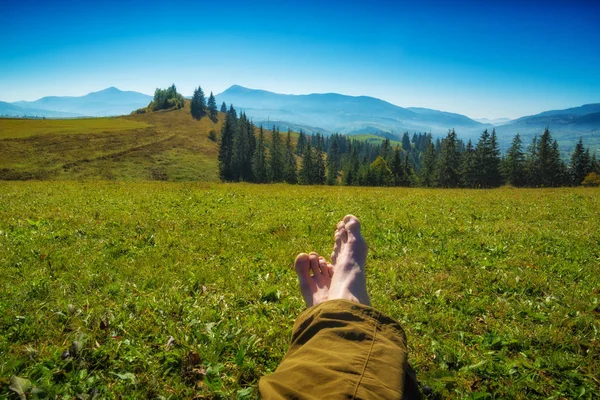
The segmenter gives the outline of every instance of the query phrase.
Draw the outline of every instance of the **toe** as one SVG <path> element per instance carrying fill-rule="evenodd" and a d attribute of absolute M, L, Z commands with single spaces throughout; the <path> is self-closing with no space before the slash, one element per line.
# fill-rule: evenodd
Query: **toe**
<path fill-rule="evenodd" d="M 303 280 L 308 280 L 310 277 L 310 271 L 309 273 L 310 265 L 310 261 L 309 256 L 305 253 L 300 253 L 296 258 L 294 263 L 294 267 L 297 274 L 302 283 Z"/>
<path fill-rule="evenodd" d="M 335 264 L 337 256 L 339 253 L 341 249 L 342 241 L 342 232 L 341 230 L 337 230 L 335 234 L 335 239 L 333 252 L 331 256 L 332 262 Z"/>
<path fill-rule="evenodd" d="M 345 228 L 340 229 L 336 230 L 334 237 L 335 242 L 334 247 L 334 249 L 340 245 L 342 240 L 343 233 L 345 232 Z"/>
<path fill-rule="evenodd" d="M 341 249 L 341 246 L 342 244 L 347 242 L 348 240 L 348 233 L 346 229 L 344 228 L 343 228 L 339 230 L 339 235 L 340 237 L 338 249 Z M 337 242 L 336 240 L 336 244 L 337 246 Z"/>
<path fill-rule="evenodd" d="M 360 222 L 358 218 L 352 215 L 346 215 L 344 218 L 345 225 L 345 229 L 344 230 L 349 238 L 360 236 Z"/>
<path fill-rule="evenodd" d="M 321 273 L 322 274 L 324 278 L 329 278 L 330 276 L 327 264 L 327 262 L 324 257 L 319 257 L 319 266 Z"/>
<path fill-rule="evenodd" d="M 315 282 L 310 275 L 310 256 L 304 253 L 300 253 L 296 258 L 294 265 L 299 281 L 300 291 L 303 297 L 305 302 L 308 307 L 312 306 L 314 303 L 313 297 L 313 293 L 318 289 Z"/>
<path fill-rule="evenodd" d="M 311 252 L 309 256 L 310 264 L 310 268 L 312 272 L 312 275 L 315 279 L 320 280 L 321 278 L 321 271 L 319 265 L 319 257 L 317 253 Z"/>

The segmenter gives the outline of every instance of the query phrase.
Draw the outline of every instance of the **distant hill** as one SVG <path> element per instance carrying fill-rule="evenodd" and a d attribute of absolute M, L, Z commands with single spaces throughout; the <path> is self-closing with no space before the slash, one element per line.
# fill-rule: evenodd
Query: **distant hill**
<path fill-rule="evenodd" d="M 499 126 L 504 125 L 511 122 L 512 120 L 508 118 L 498 118 L 494 119 L 482 118 L 476 118 L 473 120 L 475 120 L 484 124 L 490 124 L 495 126 Z"/>
<path fill-rule="evenodd" d="M 579 138 L 583 138 L 585 145 L 590 147 L 593 151 L 600 150 L 600 103 L 595 103 L 567 109 L 546 111 L 535 115 L 522 117 L 515 120 L 507 124 L 496 128 L 500 138 L 506 142 L 511 140 L 516 133 L 520 133 L 526 145 L 528 144 L 534 135 L 541 135 L 546 127 L 548 127 L 552 135 L 559 143 L 563 152 L 571 152 Z"/>
<path fill-rule="evenodd" d="M 515 134 L 520 133 L 526 146 L 534 135 L 540 135 L 547 126 L 564 152 L 570 152 L 581 136 L 592 151 L 600 150 L 600 103 L 589 104 L 562 110 L 552 110 L 512 120 L 504 119 L 472 119 L 464 115 L 425 108 L 412 107 L 404 108 L 376 98 L 365 96 L 350 96 L 334 93 L 299 95 L 286 95 L 234 85 L 216 96 L 218 104 L 222 102 L 233 105 L 239 111 L 244 111 L 257 126 L 262 125 L 266 128 L 276 125 L 284 131 L 290 128 L 295 131 L 303 130 L 309 133 L 331 134 L 336 132 L 350 135 L 367 134 L 400 138 L 403 132 L 429 132 L 438 137 L 444 136 L 448 130 L 454 128 L 461 139 L 476 141 L 484 129 L 496 128 L 501 149 L 506 150 Z M 45 97 L 35 101 L 21 101 L 12 103 L 0 102 L 0 117 L 33 117 L 64 118 L 70 117 L 128 115 L 133 110 L 147 106 L 154 97 L 136 92 L 124 91 L 111 87 L 104 90 L 77 97 Z"/>
<path fill-rule="evenodd" d="M 33 109 L 36 115 L 50 117 L 87 116 L 99 117 L 104 116 L 126 115 L 138 108 L 146 106 L 154 97 L 133 91 L 122 91 L 114 87 L 111 87 L 100 91 L 77 97 L 67 96 L 60 97 L 56 96 L 45 97 L 34 101 L 20 101 L 12 103 L 6 103 L 22 108 L 29 116 Z M 18 114 L 13 114 L 13 116 L 23 116 Z M 0 115 L 2 115 L 2 110 L 0 107 Z"/>
<path fill-rule="evenodd" d="M 300 95 L 286 95 L 234 85 L 216 97 L 218 103 L 224 102 L 234 105 L 238 110 L 242 110 L 258 124 L 268 125 L 278 121 L 285 121 L 287 126 L 301 127 L 306 131 L 311 132 L 355 134 L 364 133 L 393 132 L 400 135 L 405 131 L 431 132 L 444 135 L 450 128 L 454 128 L 463 135 L 479 135 L 488 125 L 475 121 L 463 115 L 422 108 L 404 108 L 376 98 L 365 96 L 350 96 L 333 93 Z"/>
<path fill-rule="evenodd" d="M 538 116 L 542 116 L 565 115 L 584 115 L 596 113 L 600 113 L 600 103 L 594 103 L 592 104 L 582 105 L 582 106 L 560 110 L 556 110 L 546 111 L 536 115 L 534 117 Z M 519 119 L 527 118 L 531 118 L 529 117 L 524 117 Z"/>
<path fill-rule="evenodd" d="M 39 117 L 58 118 L 81 117 L 81 114 L 47 110 L 36 108 L 27 108 L 21 107 L 13 103 L 1 102 L 0 100 L 0 117 L 32 117 L 34 118 Z"/>
<path fill-rule="evenodd" d="M 590 146 L 592 151 L 600 150 L 600 104 L 590 104 L 568 109 L 547 111 L 536 115 L 523 117 L 515 120 L 504 119 L 476 121 L 464 115 L 423 108 L 411 107 L 403 108 L 379 99 L 363 96 L 354 97 L 334 93 L 301 95 L 286 95 L 234 85 L 216 97 L 219 103 L 224 101 L 245 112 L 258 125 L 276 125 L 283 129 L 290 127 L 295 130 L 302 129 L 309 132 L 356 134 L 392 134 L 398 138 L 404 131 L 415 132 L 430 132 L 435 136 L 443 136 L 453 127 L 462 140 L 472 139 L 476 141 L 484 130 L 496 129 L 499 139 L 500 146 L 503 151 L 507 149 L 516 133 L 520 133 L 526 147 L 534 135 L 540 135 L 546 127 L 550 128 L 553 138 L 557 139 L 564 153 L 570 153 L 581 136 L 586 146 Z"/>

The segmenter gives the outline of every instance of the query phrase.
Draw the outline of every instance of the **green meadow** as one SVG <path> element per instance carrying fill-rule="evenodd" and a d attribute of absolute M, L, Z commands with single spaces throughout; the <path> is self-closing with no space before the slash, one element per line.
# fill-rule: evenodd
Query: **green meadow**
<path fill-rule="evenodd" d="M 190 116 L 189 105 L 179 110 L 109 118 L 92 118 L 57 120 L 0 119 L 0 180 L 121 180 L 134 181 L 157 180 L 182 181 L 218 181 L 217 168 L 218 144 L 208 138 L 210 131 L 220 132 L 222 122 L 214 122 L 207 118 L 197 121 Z"/>
<path fill-rule="evenodd" d="M 367 264 L 368 286 L 374 306 L 398 320 L 407 332 L 411 363 L 431 398 L 599 398 L 600 390 L 600 189 L 571 188 L 551 189 L 444 190 L 195 183 L 62 180 L 0 183 L 0 398 L 128 398 L 257 398 L 257 379 L 275 369 L 289 345 L 292 323 L 304 307 L 292 266 L 295 254 L 313 250 L 328 256 L 332 249 L 334 224 L 348 212 L 360 217 L 370 250 Z"/>

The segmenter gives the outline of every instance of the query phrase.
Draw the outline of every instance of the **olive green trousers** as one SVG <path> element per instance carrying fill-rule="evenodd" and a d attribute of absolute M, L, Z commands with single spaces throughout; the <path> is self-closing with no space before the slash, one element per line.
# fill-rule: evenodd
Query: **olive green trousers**
<path fill-rule="evenodd" d="M 305 310 L 297 319 L 294 325 L 291 346 L 274 373 L 262 378 L 259 383 L 260 393 L 264 399 L 386 399 L 421 398 L 416 379 L 407 360 L 406 338 L 403 330 L 396 321 L 371 307 L 344 300 L 330 300 Z"/>

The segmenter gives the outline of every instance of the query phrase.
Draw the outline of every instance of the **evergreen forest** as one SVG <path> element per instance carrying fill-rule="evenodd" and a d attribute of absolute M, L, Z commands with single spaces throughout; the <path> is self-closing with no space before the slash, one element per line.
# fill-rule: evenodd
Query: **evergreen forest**
<path fill-rule="evenodd" d="M 404 133 L 400 144 L 393 145 L 388 137 L 376 144 L 339 134 L 327 136 L 318 133 L 309 135 L 300 131 L 294 144 L 291 130 L 283 134 L 274 125 L 268 136 L 262 126 L 256 128 L 243 111 L 239 116 L 232 104 L 228 109 L 223 103 L 221 110 L 227 110 L 219 142 L 218 166 L 220 179 L 227 182 L 288 183 L 364 186 L 400 186 L 454 188 L 493 188 L 508 184 L 517 187 L 597 186 L 600 182 L 600 164 L 580 138 L 569 160 L 562 160 L 557 141 L 553 139 L 549 128 L 525 145 L 519 134 L 515 135 L 507 152 L 501 155 L 495 130 L 482 132 L 476 143 L 461 141 L 454 130 L 449 130 L 445 137 L 434 139 L 430 133 Z"/>

